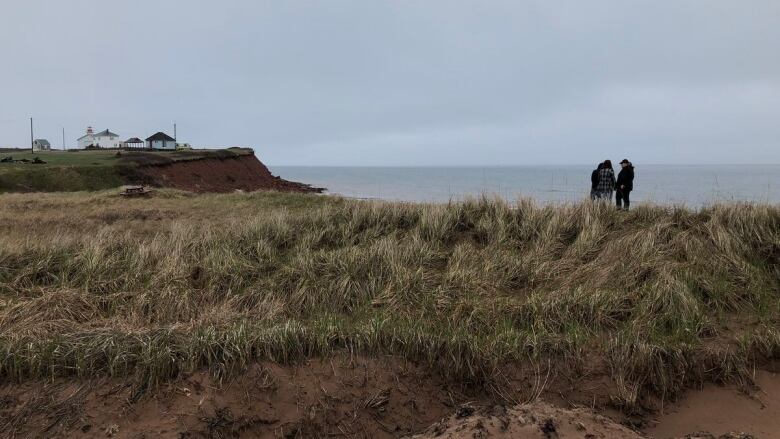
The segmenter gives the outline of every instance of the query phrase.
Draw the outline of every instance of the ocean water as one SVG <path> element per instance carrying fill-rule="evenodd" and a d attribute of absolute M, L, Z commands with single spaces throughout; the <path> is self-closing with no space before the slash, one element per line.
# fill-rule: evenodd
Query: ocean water
<path fill-rule="evenodd" d="M 445 202 L 484 194 L 501 197 L 513 202 L 521 197 L 532 198 L 542 203 L 554 203 L 578 201 L 589 197 L 591 166 L 506 166 L 484 167 L 328 167 L 270 166 L 271 172 L 284 178 L 326 188 L 329 193 L 358 198 L 422 202 Z M 694 207 L 720 202 L 742 201 L 780 203 L 780 165 L 636 165 L 632 203 L 683 204 Z"/>

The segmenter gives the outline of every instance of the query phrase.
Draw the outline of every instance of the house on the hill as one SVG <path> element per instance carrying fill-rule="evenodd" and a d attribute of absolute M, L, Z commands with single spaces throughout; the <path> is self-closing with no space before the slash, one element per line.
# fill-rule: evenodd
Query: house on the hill
<path fill-rule="evenodd" d="M 35 139 L 33 143 L 33 150 L 38 151 L 46 151 L 51 150 L 51 146 L 48 140 L 44 139 Z"/>
<path fill-rule="evenodd" d="M 112 132 L 107 129 L 95 134 L 92 129 L 92 127 L 88 127 L 86 134 L 78 139 L 78 149 L 97 148 L 120 148 L 123 142 L 120 140 L 118 135 Z"/>
<path fill-rule="evenodd" d="M 147 148 L 153 149 L 168 150 L 176 150 L 176 142 L 174 138 L 162 132 L 158 132 L 153 135 L 147 138 L 146 141 Z"/>
<path fill-rule="evenodd" d="M 135 149 L 140 149 L 145 148 L 145 142 L 140 139 L 136 137 L 132 137 L 128 139 L 123 143 L 123 147 Z"/>

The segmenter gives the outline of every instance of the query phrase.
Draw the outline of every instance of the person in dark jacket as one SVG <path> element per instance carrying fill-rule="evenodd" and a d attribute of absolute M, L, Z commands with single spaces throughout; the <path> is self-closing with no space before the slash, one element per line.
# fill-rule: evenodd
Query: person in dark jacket
<path fill-rule="evenodd" d="M 634 171 L 634 167 L 627 159 L 623 159 L 620 163 L 622 168 L 618 175 L 615 187 L 616 191 L 616 200 L 617 208 L 628 210 L 630 205 L 630 193 L 633 189 Z"/>
<path fill-rule="evenodd" d="M 591 182 L 592 186 L 591 187 L 590 196 L 591 200 L 595 200 L 598 196 L 597 190 L 599 179 L 599 172 L 603 166 L 603 162 L 598 164 L 596 169 L 592 171 L 591 178 Z"/>
<path fill-rule="evenodd" d="M 615 188 L 615 176 L 611 161 L 609 160 L 605 160 L 598 172 L 598 181 L 596 189 L 597 198 L 603 200 L 612 200 L 612 194 Z"/>

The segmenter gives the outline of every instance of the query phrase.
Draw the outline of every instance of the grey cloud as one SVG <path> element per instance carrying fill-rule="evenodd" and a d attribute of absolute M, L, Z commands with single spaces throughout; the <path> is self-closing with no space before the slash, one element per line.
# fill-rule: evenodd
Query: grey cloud
<path fill-rule="evenodd" d="M 58 139 L 61 125 L 74 137 L 88 124 L 111 128 L 125 135 L 143 135 L 179 123 L 181 139 L 197 145 L 254 145 L 264 160 L 274 164 L 419 164 L 590 163 L 606 155 L 630 154 L 648 163 L 780 161 L 780 130 L 774 122 L 780 112 L 780 5 L 775 0 L 734 1 L 440 1 L 420 2 L 372 1 L 284 2 L 224 1 L 49 2 L 40 0 L 5 4 L 0 19 L 0 53 L 8 63 L 0 72 L 0 145 L 27 143 L 25 117 L 36 116 L 41 136 Z M 115 63 L 106 69 L 95 67 L 109 61 Z"/>

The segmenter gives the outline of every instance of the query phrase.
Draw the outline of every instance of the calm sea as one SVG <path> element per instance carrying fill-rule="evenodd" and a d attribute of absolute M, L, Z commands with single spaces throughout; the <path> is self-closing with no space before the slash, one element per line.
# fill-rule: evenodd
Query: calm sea
<path fill-rule="evenodd" d="M 271 171 L 282 178 L 327 188 L 329 193 L 338 194 L 350 197 L 423 202 L 444 202 L 484 194 L 500 196 L 510 201 L 523 197 L 529 197 L 544 203 L 576 201 L 589 197 L 591 166 L 508 166 L 486 167 L 326 167 L 272 166 Z M 632 203 L 651 202 L 661 204 L 682 204 L 697 206 L 726 201 L 746 201 L 780 203 L 780 165 L 673 165 L 636 165 L 635 189 L 632 193 Z"/>

